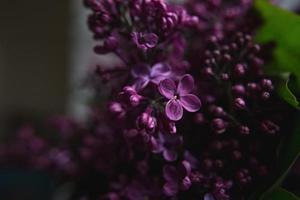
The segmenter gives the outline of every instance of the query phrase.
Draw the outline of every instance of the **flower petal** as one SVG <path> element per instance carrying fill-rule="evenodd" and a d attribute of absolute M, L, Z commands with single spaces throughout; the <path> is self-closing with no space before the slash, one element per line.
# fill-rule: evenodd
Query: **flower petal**
<path fill-rule="evenodd" d="M 171 196 L 169 197 L 174 196 L 177 194 L 179 187 L 178 189 L 178 184 L 171 182 L 167 182 L 163 187 L 163 191 L 166 196 Z"/>
<path fill-rule="evenodd" d="M 172 162 L 176 160 L 177 160 L 177 153 L 176 151 L 168 150 L 167 149 L 163 151 L 163 156 L 166 161 Z"/>
<path fill-rule="evenodd" d="M 171 73 L 171 69 L 169 65 L 164 63 L 159 63 L 155 64 L 151 69 L 150 76 L 152 78 L 159 77 L 163 76 L 164 77 L 170 74 Z"/>
<path fill-rule="evenodd" d="M 191 165 L 188 161 L 184 160 L 185 161 L 182 161 L 178 168 L 179 174 L 182 178 L 190 175 L 191 171 Z"/>
<path fill-rule="evenodd" d="M 181 185 L 181 189 L 184 191 L 186 191 L 190 188 L 192 184 L 191 180 L 187 175 L 182 181 Z"/>
<path fill-rule="evenodd" d="M 163 151 L 163 147 L 161 143 L 156 138 L 152 137 L 151 137 L 150 142 L 151 148 L 153 153 L 159 153 Z"/>
<path fill-rule="evenodd" d="M 173 80 L 171 79 L 165 79 L 159 83 L 158 88 L 159 92 L 165 97 L 169 99 L 173 98 L 175 94 L 176 90 L 176 86 Z"/>
<path fill-rule="evenodd" d="M 152 83 L 156 84 L 157 85 L 163 80 L 167 78 L 169 76 L 155 76 L 157 77 L 150 78 Z"/>
<path fill-rule="evenodd" d="M 139 78 L 135 81 L 134 86 L 135 90 L 139 92 L 140 91 L 142 90 L 149 84 L 150 80 L 146 78 Z"/>
<path fill-rule="evenodd" d="M 154 48 L 157 44 L 159 39 L 157 35 L 153 33 L 146 33 L 143 35 L 143 39 L 145 43 L 145 45 L 149 48 Z"/>
<path fill-rule="evenodd" d="M 188 94 L 192 92 L 194 88 L 194 80 L 192 76 L 188 74 L 187 74 L 183 76 L 180 81 L 177 89 L 178 94 L 183 95 Z"/>
<path fill-rule="evenodd" d="M 196 96 L 192 94 L 188 94 L 180 97 L 180 102 L 183 107 L 188 111 L 191 112 L 195 112 L 199 110 L 201 106 L 201 102 L 199 98 Z"/>
<path fill-rule="evenodd" d="M 136 65 L 132 68 L 131 73 L 134 78 L 149 78 L 151 70 L 150 66 L 146 64 L 139 64 L 137 65 Z"/>
<path fill-rule="evenodd" d="M 166 107 L 166 111 L 165 111 L 167 116 L 170 120 L 177 121 L 181 119 L 183 115 L 183 110 L 182 106 L 178 100 L 171 100 L 167 103 Z"/>
<path fill-rule="evenodd" d="M 205 193 L 204 200 L 215 200 L 215 199 L 212 194 L 208 193 L 206 195 Z"/>

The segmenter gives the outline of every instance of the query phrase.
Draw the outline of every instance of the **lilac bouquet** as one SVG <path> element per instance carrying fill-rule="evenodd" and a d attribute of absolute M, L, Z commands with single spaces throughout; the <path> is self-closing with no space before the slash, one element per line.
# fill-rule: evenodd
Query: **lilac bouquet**
<path fill-rule="evenodd" d="M 190 0 L 180 3 L 172 3 L 161 0 L 84 0 L 85 5 L 92 11 L 87 22 L 96 42 L 94 50 L 96 54 L 112 54 L 120 65 L 107 67 L 99 63 L 91 78 L 91 84 L 99 94 L 109 91 L 105 102 L 91 106 L 90 118 L 84 125 L 66 117 L 54 117 L 47 124 L 47 130 L 56 130 L 60 133 L 51 139 L 35 135 L 32 126 L 25 126 L 18 131 L 17 138 L 1 147 L 1 163 L 5 165 L 21 165 L 41 170 L 47 170 L 57 175 L 62 182 L 71 181 L 77 184 L 72 199 L 88 200 L 92 199 L 123 200 L 179 200 L 186 199 L 219 200 L 274 199 L 275 195 L 281 199 L 299 199 L 279 186 L 300 152 L 300 140 L 299 131 L 296 126 L 298 105 L 297 94 L 299 71 L 293 67 L 300 62 L 296 46 L 300 46 L 299 42 L 288 40 L 293 36 L 285 34 L 288 30 L 294 34 L 300 33 L 300 17 L 282 10 L 263 0 L 256 1 L 248 0 Z M 283 29 L 279 28 L 285 20 L 291 20 Z M 95 98 L 99 102 L 104 100 Z"/>

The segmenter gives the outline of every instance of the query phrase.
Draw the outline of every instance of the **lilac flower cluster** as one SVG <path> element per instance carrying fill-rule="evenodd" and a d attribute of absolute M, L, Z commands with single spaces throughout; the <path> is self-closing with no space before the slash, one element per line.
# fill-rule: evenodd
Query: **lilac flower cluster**
<path fill-rule="evenodd" d="M 195 199 L 214 200 L 245 199 L 272 170 L 275 162 L 275 149 L 285 128 L 282 124 L 288 111 L 287 106 L 277 98 L 274 92 L 275 84 L 264 72 L 264 57 L 266 49 L 254 43 L 251 34 L 243 33 L 239 29 L 244 17 L 251 7 L 252 1 L 239 1 L 235 3 L 219 0 L 202 1 L 198 0 L 189 1 L 185 4 L 169 4 L 162 0 L 85 0 L 85 4 L 92 12 L 88 22 L 97 44 L 94 50 L 98 54 L 114 54 L 122 63 L 118 66 L 113 66 L 109 69 L 98 66 L 95 74 L 111 92 L 106 109 L 94 109 L 87 124 L 77 124 L 71 120 L 60 118 L 51 120 L 61 134 L 53 143 L 33 135 L 30 128 L 22 129 L 16 141 L 1 150 L 1 162 L 5 163 L 12 158 L 19 160 L 29 154 L 31 159 L 25 159 L 28 165 L 62 174 L 79 185 L 74 198 L 121 200 Z M 90 177 L 96 181 L 82 180 L 82 177 Z M 93 192 L 94 186 L 103 188 Z"/>

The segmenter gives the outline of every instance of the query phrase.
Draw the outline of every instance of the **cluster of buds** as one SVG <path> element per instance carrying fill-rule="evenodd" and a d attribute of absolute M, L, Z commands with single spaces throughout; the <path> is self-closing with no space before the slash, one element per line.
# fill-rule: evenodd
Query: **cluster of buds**
<path fill-rule="evenodd" d="M 255 130 L 256 133 L 263 133 L 271 135 L 275 135 L 280 131 L 280 127 L 276 123 L 276 116 L 268 115 L 272 108 L 274 100 L 273 94 L 274 86 L 271 80 L 265 76 L 263 70 L 264 62 L 259 56 L 261 47 L 254 43 L 251 36 L 243 33 L 237 33 L 231 41 L 227 42 L 218 42 L 217 38 L 212 44 L 212 49 L 205 51 L 206 59 L 204 60 L 203 67 L 199 69 L 195 68 L 195 72 L 199 74 L 199 90 L 201 90 L 202 100 L 207 106 L 206 112 L 210 119 L 210 126 L 213 132 L 217 134 L 225 134 L 227 129 L 234 129 L 240 134 L 245 136 L 250 134 Z M 203 116 L 203 114 L 196 114 L 195 121 L 199 121 L 199 115 Z"/>
<path fill-rule="evenodd" d="M 195 27 L 196 27 L 197 32 L 201 34 L 212 35 L 222 39 L 226 37 L 228 34 L 233 33 L 237 30 L 244 21 L 240 20 L 241 17 L 245 17 L 250 9 L 252 4 L 252 0 L 235 0 L 231 1 L 221 0 L 209 0 L 205 1 L 197 0 L 189 0 L 186 2 L 186 6 L 190 13 L 198 17 L 198 22 Z"/>

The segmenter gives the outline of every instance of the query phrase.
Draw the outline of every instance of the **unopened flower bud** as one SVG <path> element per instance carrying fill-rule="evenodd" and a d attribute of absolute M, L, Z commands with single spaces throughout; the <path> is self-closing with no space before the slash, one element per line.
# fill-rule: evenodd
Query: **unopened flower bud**
<path fill-rule="evenodd" d="M 259 88 L 257 84 L 255 83 L 248 83 L 247 86 L 247 90 L 250 92 L 254 92 L 258 90 L 259 90 Z"/>
<path fill-rule="evenodd" d="M 216 151 L 219 151 L 223 149 L 223 143 L 219 141 L 215 141 L 211 144 L 211 148 Z"/>
<path fill-rule="evenodd" d="M 245 76 L 246 71 L 245 66 L 241 64 L 237 64 L 234 69 L 234 74 L 239 77 L 243 76 L 244 74 Z"/>
<path fill-rule="evenodd" d="M 210 170 L 213 166 L 213 164 L 212 160 L 208 159 L 205 159 L 203 162 L 203 166 L 206 170 Z"/>
<path fill-rule="evenodd" d="M 222 117 L 226 115 L 226 113 L 222 107 L 213 105 L 214 106 L 210 106 L 209 109 L 210 112 L 213 116 L 218 117 Z"/>
<path fill-rule="evenodd" d="M 260 51 L 261 49 L 260 45 L 256 44 L 253 46 L 253 49 L 256 53 Z"/>
<path fill-rule="evenodd" d="M 246 104 L 244 100 L 241 98 L 236 98 L 234 101 L 234 107 L 239 110 L 244 110 L 246 108 Z"/>
<path fill-rule="evenodd" d="M 268 92 L 263 92 L 261 95 L 262 100 L 268 100 L 270 97 L 270 93 Z"/>
<path fill-rule="evenodd" d="M 156 127 L 157 123 L 156 119 L 146 112 L 144 112 L 138 119 L 138 124 L 140 128 L 145 128 L 149 130 L 153 130 Z"/>
<path fill-rule="evenodd" d="M 262 131 L 266 133 L 271 135 L 275 135 L 276 133 L 280 131 L 280 127 L 273 122 L 269 120 L 266 120 L 261 123 L 261 127 Z"/>
<path fill-rule="evenodd" d="M 272 81 L 269 79 L 263 79 L 261 82 L 261 84 L 262 88 L 270 92 L 271 91 L 275 88 L 274 87 Z"/>
<path fill-rule="evenodd" d="M 237 43 L 232 43 L 231 46 L 232 49 L 235 50 L 239 47 L 238 46 Z"/>
<path fill-rule="evenodd" d="M 243 85 L 239 84 L 235 85 L 232 87 L 232 92 L 234 96 L 244 96 L 246 92 L 245 87 Z"/>
<path fill-rule="evenodd" d="M 217 134 L 221 134 L 225 132 L 226 130 L 226 124 L 223 119 L 218 118 L 214 118 L 211 124 L 211 126 L 212 130 Z"/>
<path fill-rule="evenodd" d="M 201 113 L 196 113 L 194 116 L 194 122 L 197 124 L 204 124 L 205 123 L 205 119 L 203 114 Z"/>
<path fill-rule="evenodd" d="M 250 134 L 250 130 L 249 127 L 245 126 L 240 126 L 239 129 L 239 133 L 242 135 L 249 135 Z"/>
<path fill-rule="evenodd" d="M 84 5 L 91 8 L 92 9 L 97 12 L 98 11 L 100 11 L 102 6 L 101 7 L 101 3 L 99 1 L 91 0 L 84 0 Z"/>
<path fill-rule="evenodd" d="M 123 112 L 124 111 L 121 104 L 117 102 L 111 102 L 109 105 L 109 110 L 114 113 L 118 114 Z"/>
<path fill-rule="evenodd" d="M 254 65 L 259 67 L 264 65 L 264 61 L 259 58 L 255 57 L 254 58 L 253 56 L 252 61 Z"/>
<path fill-rule="evenodd" d="M 224 58 L 225 61 L 231 61 L 232 59 L 232 57 L 228 54 L 224 54 L 223 58 Z"/>
<path fill-rule="evenodd" d="M 187 161 L 185 160 L 181 162 L 178 168 L 178 170 L 181 176 L 186 177 L 184 176 L 189 176 L 191 172 L 192 168 L 191 170 L 191 164 Z"/>
<path fill-rule="evenodd" d="M 106 38 L 104 41 L 103 45 L 98 45 L 94 47 L 94 49 L 95 53 L 100 54 L 105 54 L 109 53 L 113 51 L 117 48 L 118 44 L 118 43 L 117 39 L 113 36 L 109 36 L 111 37 Z"/>
<path fill-rule="evenodd" d="M 169 129 L 170 133 L 175 134 L 177 131 L 176 124 L 174 122 L 170 122 L 169 125 Z"/>
<path fill-rule="evenodd" d="M 191 187 L 192 183 L 191 179 L 187 176 L 182 180 L 181 188 L 184 192 L 185 191 L 189 189 Z"/>
<path fill-rule="evenodd" d="M 130 100 L 130 104 L 135 107 L 136 106 L 138 106 L 139 105 L 142 98 L 140 95 L 134 94 L 135 95 L 131 95 L 129 99 Z"/>
<path fill-rule="evenodd" d="M 223 161 L 219 160 L 215 160 L 214 164 L 217 169 L 221 169 L 225 166 L 224 165 Z"/>
<path fill-rule="evenodd" d="M 104 47 L 109 51 L 114 51 L 118 46 L 118 41 L 116 37 L 112 36 L 109 37 L 104 40 Z"/>
<path fill-rule="evenodd" d="M 236 178 L 238 182 L 242 185 L 244 185 L 248 184 L 252 181 L 252 177 L 251 177 L 248 169 L 240 169 L 236 174 Z"/>
<path fill-rule="evenodd" d="M 132 95 L 137 93 L 135 89 L 133 87 L 129 86 L 125 86 L 123 89 L 123 92 L 127 94 Z"/>
<path fill-rule="evenodd" d="M 228 81 L 230 77 L 229 76 L 227 73 L 222 73 L 221 76 L 220 76 L 223 81 Z"/>
<path fill-rule="evenodd" d="M 203 75 L 210 77 L 214 75 L 214 73 L 211 67 L 207 67 L 202 70 Z"/>
<path fill-rule="evenodd" d="M 234 160 L 240 160 L 242 157 L 242 155 L 240 151 L 235 150 L 235 151 L 232 152 L 231 158 Z"/>

